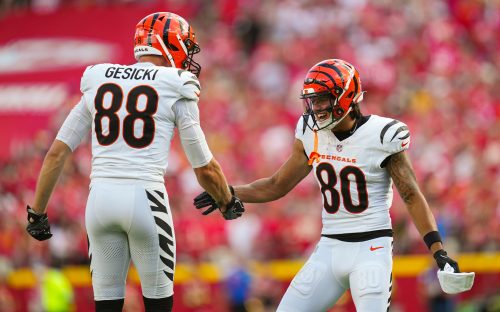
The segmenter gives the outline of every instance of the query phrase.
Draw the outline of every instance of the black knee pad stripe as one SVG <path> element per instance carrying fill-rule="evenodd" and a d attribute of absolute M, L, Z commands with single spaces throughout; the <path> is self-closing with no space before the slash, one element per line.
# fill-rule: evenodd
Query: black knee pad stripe
<path fill-rule="evenodd" d="M 123 308 L 124 303 L 124 299 L 117 299 L 115 300 L 105 300 L 95 301 L 95 306 L 96 312 L 121 312 Z"/>
<path fill-rule="evenodd" d="M 173 303 L 173 296 L 162 298 L 154 299 L 143 297 L 145 309 L 146 312 L 170 312 L 172 311 Z"/>

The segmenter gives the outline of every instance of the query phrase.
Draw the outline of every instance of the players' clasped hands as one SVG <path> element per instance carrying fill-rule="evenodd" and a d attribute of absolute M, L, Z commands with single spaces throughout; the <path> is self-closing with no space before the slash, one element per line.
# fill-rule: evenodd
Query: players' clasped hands
<path fill-rule="evenodd" d="M 202 212 L 203 215 L 207 215 L 218 209 L 220 210 L 225 220 L 232 220 L 241 217 L 244 211 L 245 211 L 243 202 L 239 198 L 234 195 L 234 190 L 232 186 L 229 186 L 232 196 L 230 203 L 226 205 L 226 209 L 227 210 L 223 211 L 212 197 L 212 196 L 205 191 L 194 198 L 194 206 L 198 209 L 209 208 Z"/>

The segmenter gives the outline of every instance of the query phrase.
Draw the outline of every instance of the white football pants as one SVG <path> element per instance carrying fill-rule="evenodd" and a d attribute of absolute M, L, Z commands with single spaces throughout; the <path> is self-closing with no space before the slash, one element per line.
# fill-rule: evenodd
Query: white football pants
<path fill-rule="evenodd" d="M 345 242 L 330 238 L 322 237 L 311 256 L 292 281 L 278 307 L 277 312 L 323 312 L 332 307 L 345 291 L 350 288 L 357 312 L 378 312 L 387 311 L 390 304 L 390 296 L 392 288 L 392 237 L 382 237 L 360 242 Z"/>
<path fill-rule="evenodd" d="M 163 184 L 140 181 L 112 179 L 100 179 L 92 182 L 86 209 L 86 226 L 89 242 L 90 269 L 95 300 L 111 300 L 124 298 L 126 279 L 131 258 L 137 270 L 141 281 L 142 292 L 145 297 L 154 299 L 167 297 L 173 295 L 173 278 L 175 266 L 175 237 L 172 219 L 165 188 Z"/>

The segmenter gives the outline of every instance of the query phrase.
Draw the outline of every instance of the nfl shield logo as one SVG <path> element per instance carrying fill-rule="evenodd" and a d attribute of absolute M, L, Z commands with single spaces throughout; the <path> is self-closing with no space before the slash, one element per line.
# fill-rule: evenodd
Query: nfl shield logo
<path fill-rule="evenodd" d="M 343 146 L 340 144 L 339 143 L 336 147 L 336 149 L 339 153 L 340 152 L 343 150 Z"/>

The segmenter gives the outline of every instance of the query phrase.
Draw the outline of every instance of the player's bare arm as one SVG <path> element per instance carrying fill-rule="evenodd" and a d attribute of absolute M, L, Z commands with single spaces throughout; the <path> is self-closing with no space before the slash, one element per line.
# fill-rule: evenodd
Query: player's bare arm
<path fill-rule="evenodd" d="M 403 151 L 392 155 L 387 165 L 387 169 L 392 179 L 412 218 L 415 225 L 422 236 L 425 236 L 428 232 L 437 231 L 436 222 L 424 196 L 420 190 L 409 158 L 407 153 Z M 441 242 L 436 242 L 431 245 L 430 249 L 432 253 L 443 248 Z"/>
<path fill-rule="evenodd" d="M 48 216 L 46 213 L 47 205 L 53 191 L 56 183 L 61 173 L 67 158 L 71 153 L 71 150 L 68 145 L 56 139 L 53 143 L 46 155 L 41 169 L 36 188 L 35 195 L 35 199 L 32 207 L 28 205 L 27 208 L 27 216 L 28 224 L 26 228 L 27 231 L 31 236 L 40 241 L 52 238 Z"/>
<path fill-rule="evenodd" d="M 215 200 L 217 204 L 221 207 L 225 207 L 231 200 L 231 196 L 226 179 L 222 172 L 221 168 L 219 164 L 214 157 L 205 167 L 193 168 L 199 183 Z"/>
<path fill-rule="evenodd" d="M 44 214 L 46 211 L 47 205 L 56 183 L 62 171 L 66 160 L 71 153 L 71 149 L 64 143 L 58 140 L 54 140 L 54 141 L 46 155 L 42 165 L 41 172 L 40 172 L 36 188 L 34 202 L 32 208 L 37 214 Z"/>
<path fill-rule="evenodd" d="M 249 184 L 236 186 L 230 186 L 230 190 L 240 202 L 261 203 L 275 200 L 285 195 L 292 189 L 311 171 L 311 167 L 307 163 L 308 160 L 305 154 L 302 142 L 296 139 L 294 145 L 291 156 L 287 160 L 276 173 L 269 177 L 257 180 Z M 198 209 L 208 208 L 202 213 L 206 216 L 220 207 L 216 202 L 215 198 L 210 195 L 210 191 L 206 188 L 207 192 L 200 193 L 194 200 L 194 206 Z"/>
<path fill-rule="evenodd" d="M 234 186 L 235 193 L 243 202 L 256 203 L 260 203 L 272 201 L 281 198 L 289 192 L 302 180 L 308 175 L 312 168 L 312 167 L 308 165 L 308 159 L 305 154 L 303 145 L 301 141 L 297 139 L 295 140 L 291 156 L 288 159 L 272 176 L 260 179 L 245 185 Z"/>
<path fill-rule="evenodd" d="M 438 277 L 441 288 L 447 293 L 454 294 L 469 290 L 472 286 L 475 272 L 456 274 L 461 272 L 457 262 L 448 256 L 447 252 L 443 248 L 434 217 L 425 199 L 418 186 L 414 172 L 407 154 L 403 151 L 391 156 L 387 168 L 416 226 L 433 256 L 439 268 Z"/>

